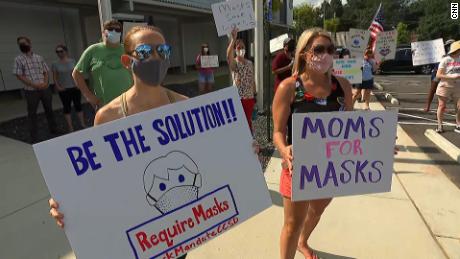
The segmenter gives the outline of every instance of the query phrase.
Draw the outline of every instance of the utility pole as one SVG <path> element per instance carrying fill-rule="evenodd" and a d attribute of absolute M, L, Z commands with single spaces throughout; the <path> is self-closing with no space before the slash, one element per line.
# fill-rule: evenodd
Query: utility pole
<path fill-rule="evenodd" d="M 98 0 L 98 4 L 99 16 L 100 20 L 101 32 L 103 31 L 103 25 L 105 21 L 108 21 L 112 19 L 112 13 L 111 4 L 111 0 Z"/>
<path fill-rule="evenodd" d="M 254 31 L 255 47 L 254 60 L 255 58 L 255 81 L 258 94 L 257 98 L 257 102 L 258 110 L 261 111 L 263 110 L 264 96 L 264 35 L 264 10 L 263 1 L 259 1 L 255 0 L 255 10 L 256 26 Z"/>

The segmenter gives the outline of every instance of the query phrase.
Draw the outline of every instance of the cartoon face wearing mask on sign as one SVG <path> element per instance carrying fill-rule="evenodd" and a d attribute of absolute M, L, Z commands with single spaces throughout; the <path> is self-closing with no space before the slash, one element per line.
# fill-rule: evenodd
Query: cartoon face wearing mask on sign
<path fill-rule="evenodd" d="M 150 162 L 145 171 L 143 179 L 146 198 L 149 205 L 154 207 L 163 214 L 182 206 L 193 201 L 197 200 L 199 188 L 201 187 L 201 177 L 196 164 L 186 153 L 179 151 L 172 151 L 166 155 L 157 158 Z"/>

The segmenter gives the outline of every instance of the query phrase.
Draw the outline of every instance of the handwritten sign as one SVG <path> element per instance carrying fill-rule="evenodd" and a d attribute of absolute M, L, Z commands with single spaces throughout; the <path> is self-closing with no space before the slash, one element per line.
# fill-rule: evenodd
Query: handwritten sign
<path fill-rule="evenodd" d="M 294 170 L 292 180 L 292 197 L 294 201 L 308 200 L 341 196 L 383 192 L 390 192 L 393 169 L 397 116 L 396 111 L 385 111 L 361 112 L 341 112 L 293 114 L 293 142 Z"/>
<path fill-rule="evenodd" d="M 214 68 L 219 67 L 219 64 L 218 55 L 202 55 L 200 58 L 200 63 L 202 68 Z"/>
<path fill-rule="evenodd" d="M 377 37 L 376 45 L 375 50 L 375 58 L 377 62 L 381 62 L 385 60 L 390 60 L 395 58 L 396 49 L 397 37 L 397 31 L 395 30 L 391 30 L 393 31 L 388 31 L 380 32 Z"/>
<path fill-rule="evenodd" d="M 362 83 L 362 72 L 361 68 L 363 64 L 363 60 L 361 59 L 334 59 L 333 69 L 333 73 L 334 75 L 346 78 L 351 84 L 358 84 Z"/>
<path fill-rule="evenodd" d="M 273 53 L 284 48 L 284 40 L 288 39 L 289 38 L 288 34 L 284 34 L 270 40 L 270 53 Z"/>
<path fill-rule="evenodd" d="M 255 28 L 254 10 L 251 0 L 234 0 L 213 4 L 211 6 L 217 30 L 218 36 L 222 36 L 230 33 L 235 26 L 240 31 L 248 30 Z"/>
<path fill-rule="evenodd" d="M 363 30 L 351 28 L 348 33 L 347 36 L 347 47 L 350 51 L 351 55 L 351 57 L 356 58 L 363 58 L 365 50 L 367 47 L 369 40 L 370 36 L 370 32 L 367 30 Z"/>
<path fill-rule="evenodd" d="M 411 42 L 412 57 L 412 61 L 414 66 L 430 64 L 439 63 L 445 54 L 444 43 L 442 38 L 434 40 L 429 41 Z"/>
<path fill-rule="evenodd" d="M 44 177 L 51 194 L 60 204 L 60 208 L 65 215 L 66 234 L 74 251 L 78 258 L 175 258 L 203 244 L 272 205 L 258 159 L 252 148 L 252 139 L 236 87 L 230 87 L 222 90 L 141 113 L 34 145 L 34 150 Z"/>

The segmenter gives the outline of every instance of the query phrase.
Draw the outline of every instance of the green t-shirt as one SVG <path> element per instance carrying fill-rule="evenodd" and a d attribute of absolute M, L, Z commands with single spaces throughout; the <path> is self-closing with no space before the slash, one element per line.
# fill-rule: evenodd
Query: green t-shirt
<path fill-rule="evenodd" d="M 133 84 L 131 73 L 121 63 L 120 57 L 123 53 L 123 47 L 113 48 L 106 47 L 104 43 L 96 43 L 87 48 L 84 52 L 75 68 L 79 72 L 90 75 L 90 86 L 98 98 L 102 100 L 103 104 L 107 104 L 114 99 L 130 88 Z"/>

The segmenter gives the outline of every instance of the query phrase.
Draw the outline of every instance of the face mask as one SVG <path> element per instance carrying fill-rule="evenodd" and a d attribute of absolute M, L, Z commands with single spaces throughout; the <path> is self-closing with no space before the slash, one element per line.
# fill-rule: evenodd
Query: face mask
<path fill-rule="evenodd" d="M 132 65 L 132 69 L 134 73 L 141 81 L 150 86 L 156 86 L 160 85 L 163 81 L 167 73 L 170 63 L 169 59 L 149 59 L 142 61 L 137 60 L 133 59 Z"/>
<path fill-rule="evenodd" d="M 204 50 L 204 53 L 208 53 L 209 49 L 207 48 L 202 49 Z"/>
<path fill-rule="evenodd" d="M 113 44 L 120 43 L 121 34 L 120 32 L 112 31 L 107 31 L 107 40 L 111 43 Z"/>
<path fill-rule="evenodd" d="M 181 207 L 181 206 L 191 202 L 197 200 L 198 196 L 198 192 L 199 188 L 195 186 L 186 185 L 184 186 L 178 186 L 171 189 L 164 193 L 160 198 L 154 205 L 162 214 L 164 214 L 174 209 Z"/>
<path fill-rule="evenodd" d="M 21 52 L 26 53 L 28 53 L 30 51 L 31 47 L 29 45 L 25 44 L 20 44 L 19 47 Z"/>
<path fill-rule="evenodd" d="M 237 56 L 242 57 L 246 56 L 245 55 L 245 49 L 241 49 L 236 51 Z"/>
<path fill-rule="evenodd" d="M 333 58 L 330 54 L 326 53 L 323 54 L 319 56 L 313 55 L 313 56 L 310 63 L 312 69 L 320 73 L 325 73 L 332 67 L 333 63 Z"/>

